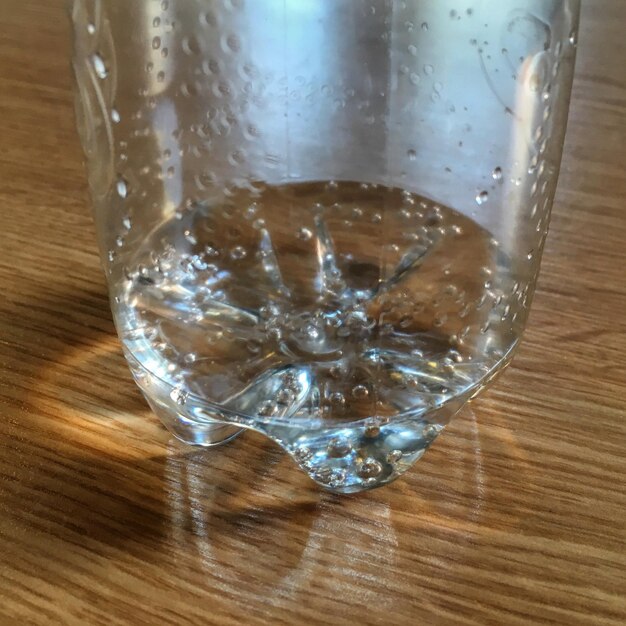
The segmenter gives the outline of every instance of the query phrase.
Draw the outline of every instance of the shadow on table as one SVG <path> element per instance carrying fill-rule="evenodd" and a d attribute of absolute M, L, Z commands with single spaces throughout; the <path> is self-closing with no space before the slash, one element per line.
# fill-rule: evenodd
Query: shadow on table
<path fill-rule="evenodd" d="M 418 573 L 457 568 L 472 545 L 485 516 L 489 517 L 490 479 L 483 467 L 483 447 L 514 449 L 514 442 L 506 428 L 485 438 L 473 412 L 467 408 L 412 472 L 389 487 L 359 495 L 339 497 L 320 491 L 273 443 L 249 431 L 225 447 L 209 450 L 187 447 L 170 437 L 148 410 L 128 372 L 112 326 L 107 299 L 99 290 L 64 293 L 60 286 L 45 297 L 39 292 L 16 304 L 14 314 L 33 309 L 42 326 L 36 333 L 21 333 L 18 322 L 13 328 L 13 342 L 22 344 L 27 354 L 12 376 L 17 409 L 5 423 L 3 460 L 11 470 L 0 485 L 0 505 L 5 512 L 0 525 L 8 550 L 15 532 L 47 545 L 50 557 L 70 569 L 82 567 L 88 559 L 94 568 L 136 568 L 136 572 L 157 570 L 173 584 L 179 578 L 200 588 L 219 589 L 283 609 L 306 597 L 314 580 L 320 592 L 339 599 L 335 610 L 343 615 L 355 602 L 374 601 L 379 608 L 404 600 L 395 610 L 412 612 L 405 599 L 421 595 L 402 592 L 403 586 L 419 584 Z M 420 601 L 438 603 L 439 594 L 425 590 Z M 25 319 L 24 328 L 33 328 L 32 320 Z M 164 589 L 163 602 L 173 591 Z"/>

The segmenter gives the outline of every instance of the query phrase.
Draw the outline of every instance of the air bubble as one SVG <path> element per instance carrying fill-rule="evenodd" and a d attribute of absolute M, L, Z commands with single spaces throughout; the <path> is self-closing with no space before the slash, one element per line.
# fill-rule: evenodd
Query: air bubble
<path fill-rule="evenodd" d="M 160 48 L 161 44 L 161 39 L 159 36 L 155 36 L 152 40 L 152 47 L 154 50 L 158 50 Z"/>
<path fill-rule="evenodd" d="M 382 470 L 382 466 L 380 462 L 373 458 L 367 458 L 358 466 L 357 471 L 358 476 L 365 479 L 370 478 L 376 478 L 381 474 Z"/>
<path fill-rule="evenodd" d="M 111 121 L 116 124 L 120 122 L 121 118 L 119 113 L 116 108 L 112 108 L 110 114 Z"/>
<path fill-rule="evenodd" d="M 414 161 L 416 160 L 417 156 L 417 154 L 415 150 L 414 149 L 410 149 L 407 153 L 409 160 Z"/>
<path fill-rule="evenodd" d="M 314 341 L 320 338 L 320 328 L 316 324 L 312 323 L 307 323 L 302 330 L 305 337 L 310 341 Z"/>
<path fill-rule="evenodd" d="M 279 404 L 284 405 L 288 405 L 292 403 L 294 399 L 294 391 L 289 388 L 280 389 L 276 395 L 276 399 Z"/>
<path fill-rule="evenodd" d="M 366 399 L 369 395 L 369 391 L 366 385 L 356 385 L 352 390 L 352 394 L 354 398 L 358 400 L 362 400 Z"/>
<path fill-rule="evenodd" d="M 334 366 L 330 368 L 329 373 L 332 378 L 336 380 L 340 379 L 343 377 L 344 373 L 343 369 L 339 366 Z"/>
<path fill-rule="evenodd" d="M 193 233 L 189 230 L 185 230 L 184 232 L 184 236 L 187 241 L 193 245 L 197 245 L 197 240 Z"/>
<path fill-rule="evenodd" d="M 403 455 L 402 451 L 397 449 L 390 452 L 389 452 L 386 458 L 387 462 L 392 465 L 395 464 L 402 459 Z"/>
<path fill-rule="evenodd" d="M 350 441 L 346 439 L 341 437 L 331 439 L 329 443 L 327 449 L 327 453 L 329 457 L 334 458 L 342 458 L 350 454 L 352 450 L 352 447 Z"/>
<path fill-rule="evenodd" d="M 416 57 L 418 53 L 418 49 L 417 48 L 415 45 L 412 44 L 408 46 L 408 50 L 411 55 L 415 57 Z"/>
<path fill-rule="evenodd" d="M 423 434 L 424 438 L 429 440 L 433 440 L 437 436 L 440 431 L 440 428 L 433 424 L 430 424 L 424 427 Z"/>
<path fill-rule="evenodd" d="M 330 399 L 331 403 L 335 406 L 339 408 L 343 408 L 346 404 L 346 400 L 342 392 L 335 392 L 331 394 Z"/>
<path fill-rule="evenodd" d="M 301 463 L 306 463 L 312 458 L 313 454 L 310 449 L 305 446 L 299 446 L 294 452 L 294 457 Z"/>
<path fill-rule="evenodd" d="M 179 406 L 184 406 L 188 399 L 188 393 L 183 389 L 179 387 L 175 387 L 170 394 L 171 399 Z"/>
<path fill-rule="evenodd" d="M 308 241 L 312 239 L 313 234 L 310 229 L 303 227 L 298 230 L 297 234 L 297 238 L 303 241 Z"/>
<path fill-rule="evenodd" d="M 96 30 L 95 25 L 92 23 L 88 23 L 86 28 L 88 33 L 88 34 L 92 35 L 95 34 Z"/>
<path fill-rule="evenodd" d="M 230 255 L 231 259 L 235 261 L 239 261 L 245 259 L 247 255 L 247 251 L 241 246 L 236 246 L 231 250 Z"/>
<path fill-rule="evenodd" d="M 373 419 L 369 419 L 366 421 L 364 433 L 365 437 L 370 438 L 376 438 L 380 433 L 380 426 L 377 420 Z"/>
<path fill-rule="evenodd" d="M 261 416 L 268 417 L 272 416 L 277 413 L 277 407 L 275 403 L 271 401 L 265 401 L 259 409 L 258 414 Z"/>
<path fill-rule="evenodd" d="M 424 64 L 423 70 L 426 75 L 432 75 L 434 71 L 434 67 L 432 65 L 428 64 L 426 64 L 425 66 Z"/>

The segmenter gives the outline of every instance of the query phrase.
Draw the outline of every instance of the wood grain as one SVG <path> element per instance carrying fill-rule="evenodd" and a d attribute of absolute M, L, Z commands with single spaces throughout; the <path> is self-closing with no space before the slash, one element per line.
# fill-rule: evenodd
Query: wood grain
<path fill-rule="evenodd" d="M 320 492 L 271 444 L 250 433 L 217 452 L 188 449 L 172 440 L 147 410 L 128 373 L 115 338 L 86 199 L 84 176 L 74 129 L 68 62 L 68 31 L 61 0 L 1 0 L 0 15 L 0 622 L 8 624 L 570 624 L 626 624 L 626 173 L 625 3 L 621 0 L 585 2 L 566 155 L 538 292 L 523 350 L 496 386 L 461 415 L 406 478 L 378 491 L 342 499 Z"/>

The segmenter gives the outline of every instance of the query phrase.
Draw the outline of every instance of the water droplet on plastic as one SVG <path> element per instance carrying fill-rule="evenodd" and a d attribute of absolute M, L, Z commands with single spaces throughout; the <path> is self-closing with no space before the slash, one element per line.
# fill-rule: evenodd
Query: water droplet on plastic
<path fill-rule="evenodd" d="M 423 22 L 421 25 L 422 30 L 424 31 L 428 31 L 429 29 L 429 24 L 427 22 Z"/>
<path fill-rule="evenodd" d="M 532 74 L 529 80 L 529 87 L 531 91 L 535 93 L 540 91 L 542 87 L 542 79 L 539 74 L 535 73 L 536 74 Z"/>
<path fill-rule="evenodd" d="M 161 44 L 161 39 L 159 36 L 155 36 L 152 40 L 152 47 L 154 50 L 158 50 L 160 48 Z"/>
<path fill-rule="evenodd" d="M 497 167 L 493 170 L 492 175 L 493 179 L 497 181 L 501 181 L 503 177 L 503 175 L 502 168 L 498 167 Z"/>
<path fill-rule="evenodd" d="M 489 195 L 487 191 L 482 191 L 476 196 L 476 200 L 477 204 L 481 205 L 485 204 L 488 200 L 489 199 Z"/>
<path fill-rule="evenodd" d="M 105 79 L 108 75 L 108 71 L 104 61 L 99 54 L 95 53 L 92 57 L 92 62 L 96 75 L 101 79 Z"/>
<path fill-rule="evenodd" d="M 86 29 L 87 27 L 87 30 L 88 34 L 92 35 L 95 34 L 96 30 L 95 25 L 92 23 L 88 23 Z"/>
<path fill-rule="evenodd" d="M 123 178 L 119 178 L 116 184 L 116 190 L 121 199 L 125 199 L 128 195 L 128 186 L 126 182 Z"/>
<path fill-rule="evenodd" d="M 423 69 L 425 74 L 428 75 L 432 75 L 434 71 L 434 67 L 432 65 L 428 64 L 426 64 Z"/>
<path fill-rule="evenodd" d="M 190 36 L 184 37 L 182 41 L 182 47 L 183 51 L 186 55 L 191 56 L 199 55 L 201 51 L 200 45 L 197 38 L 191 34 Z"/>
<path fill-rule="evenodd" d="M 226 46 L 231 52 L 236 53 L 241 50 L 241 42 L 236 34 L 231 34 L 226 37 Z"/>

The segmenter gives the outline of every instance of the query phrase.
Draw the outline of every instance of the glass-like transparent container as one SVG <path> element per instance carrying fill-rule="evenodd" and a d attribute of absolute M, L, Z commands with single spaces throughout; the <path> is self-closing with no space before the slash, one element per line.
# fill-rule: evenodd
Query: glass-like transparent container
<path fill-rule="evenodd" d="M 85 151 L 97 231 L 117 328 L 133 374 L 153 410 L 178 438 L 201 445 L 220 444 L 249 427 L 276 440 L 315 481 L 337 492 L 353 492 L 387 483 L 411 467 L 462 405 L 481 391 L 510 360 L 526 323 L 546 234 L 560 163 L 571 87 L 579 9 L 579 0 L 182 0 L 75 0 L 72 5 L 78 126 Z"/>

